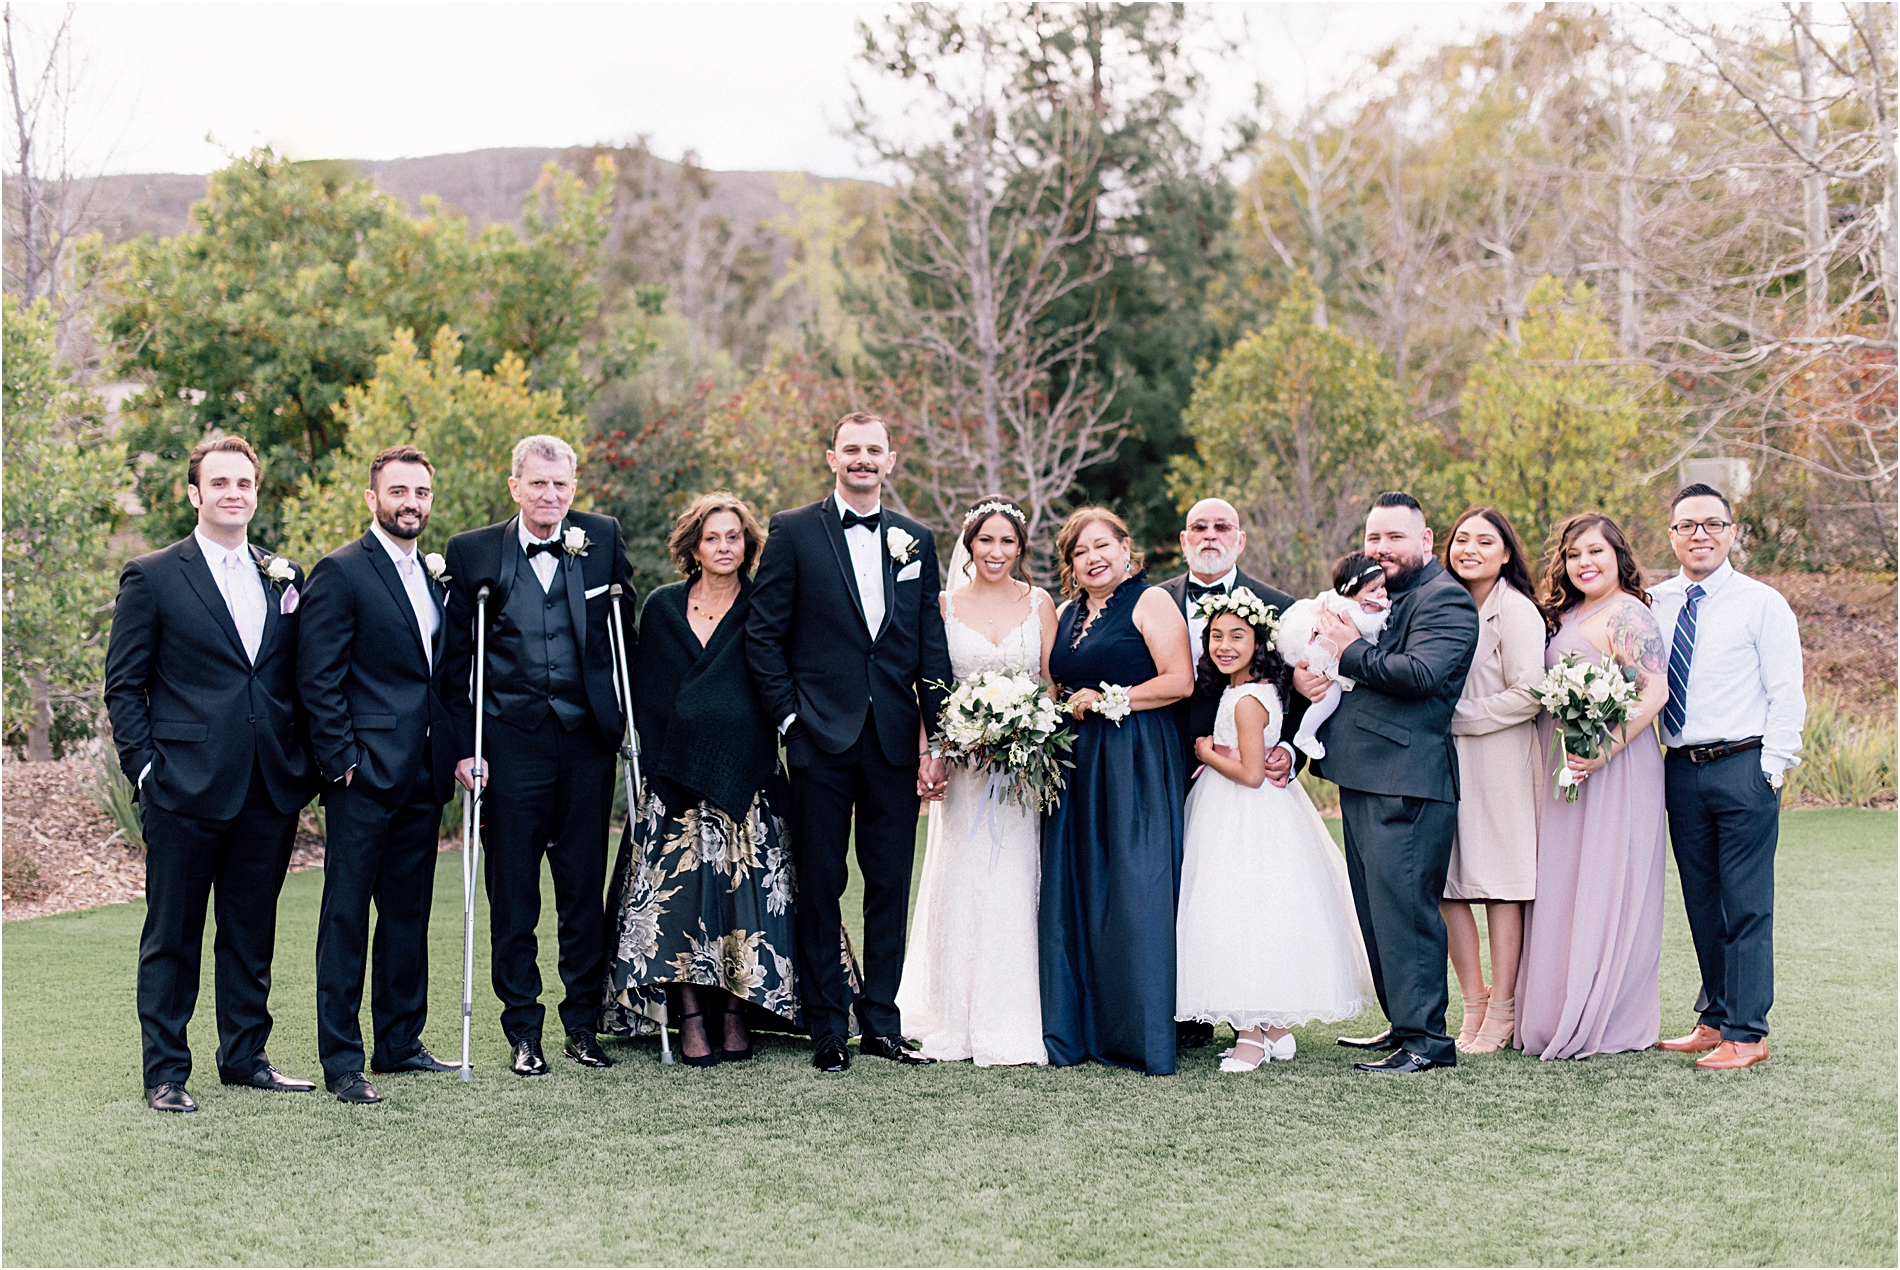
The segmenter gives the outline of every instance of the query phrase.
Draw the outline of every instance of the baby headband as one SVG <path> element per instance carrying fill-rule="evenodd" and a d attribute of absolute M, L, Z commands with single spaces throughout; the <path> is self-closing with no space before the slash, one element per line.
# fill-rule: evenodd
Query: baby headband
<path fill-rule="evenodd" d="M 1020 523 L 1026 523 L 1027 518 L 1020 508 L 1006 501 L 990 500 L 980 504 L 965 514 L 962 520 L 962 527 L 966 528 L 973 523 L 994 514 L 1000 513 L 1009 516 Z"/>
<path fill-rule="evenodd" d="M 1348 588 L 1340 593 L 1344 596 L 1349 597 L 1355 594 L 1376 577 L 1383 577 L 1384 571 L 1383 566 L 1374 563 L 1362 569 L 1359 573 L 1348 579 Z"/>

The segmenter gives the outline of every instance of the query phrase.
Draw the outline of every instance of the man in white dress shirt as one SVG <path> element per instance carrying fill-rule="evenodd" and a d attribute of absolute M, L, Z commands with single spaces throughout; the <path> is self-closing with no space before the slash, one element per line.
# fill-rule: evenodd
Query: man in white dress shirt
<path fill-rule="evenodd" d="M 197 1000 L 207 903 L 214 901 L 218 1072 L 223 1083 L 281 1092 L 309 1092 L 315 1084 L 286 1077 L 272 1066 L 264 1048 L 273 1024 L 268 1008 L 277 906 L 300 811 L 312 792 L 313 771 L 297 707 L 295 676 L 302 572 L 292 563 L 248 544 L 248 526 L 256 511 L 259 465 L 253 449 L 239 436 L 219 436 L 196 445 L 188 460 L 186 492 L 200 519 L 191 536 L 126 563 L 113 613 L 106 663 L 105 698 L 121 768 L 137 788 L 146 847 L 146 917 L 139 948 L 138 1011 L 143 1035 L 146 1099 L 155 1110 L 188 1114 L 198 1107 L 184 1088 L 193 1066 L 185 1035 Z"/>
<path fill-rule="evenodd" d="M 1669 535 L 1682 570 L 1652 590 L 1652 611 L 1670 646 L 1668 673 L 1670 696 L 1659 723 L 1666 754 L 1666 800 L 1671 836 L 1702 980 L 1696 1029 L 1660 1046 L 1672 1052 L 1699 1053 L 1698 1069 L 1729 1071 L 1766 1060 L 1767 1015 L 1773 999 L 1773 864 L 1778 835 L 1781 788 L 1786 771 L 1798 764 L 1805 710 L 1801 649 L 1795 615 L 1779 592 L 1739 573 L 1727 560 L 1739 532 L 1726 496 L 1698 483 L 1681 489 L 1673 501 Z"/>
<path fill-rule="evenodd" d="M 365 499 L 372 523 L 363 536 L 335 550 L 313 567 L 303 609 L 298 678 L 325 793 L 326 868 L 317 940 L 318 1045 L 327 1086 L 345 1103 L 374 1103 L 381 1097 L 365 1077 L 365 1067 L 380 1073 L 450 1071 L 425 1048 L 420 1037 L 427 1015 L 427 931 L 433 893 L 441 809 L 452 795 L 454 753 L 440 674 L 443 586 L 417 546 L 433 510 L 433 466 L 422 450 L 406 445 L 386 448 L 371 462 Z M 371 903 L 376 909 L 372 1000 L 375 1054 L 367 1065 L 359 1016 L 370 940 Z"/>

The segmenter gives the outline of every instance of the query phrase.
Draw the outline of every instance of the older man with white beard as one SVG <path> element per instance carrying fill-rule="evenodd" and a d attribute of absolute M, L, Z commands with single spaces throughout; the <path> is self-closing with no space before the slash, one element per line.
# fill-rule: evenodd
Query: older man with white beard
<path fill-rule="evenodd" d="M 1246 587 L 1277 612 L 1286 608 L 1294 597 L 1242 572 L 1237 565 L 1247 540 L 1235 508 L 1223 499 L 1209 498 L 1198 501 L 1189 511 L 1179 540 L 1189 571 L 1161 584 L 1187 616 L 1196 665 L 1204 649 L 1205 620 L 1196 616 L 1193 604 L 1205 595 Z M 1182 761 L 1191 775 L 1195 768 L 1194 743 L 1198 737 L 1211 735 L 1225 681 L 1219 679 L 1205 686 L 1197 684 L 1195 694 L 1173 706 L 1178 731 L 1183 743 Z M 1267 779 L 1277 786 L 1285 786 L 1297 770 L 1300 756 L 1284 741 L 1268 752 L 1266 763 Z M 1196 1049 L 1212 1038 L 1212 1024 L 1190 1021 L 1177 1023 L 1177 1046 Z M 1281 735 L 1290 739 L 1309 704 L 1305 697 L 1292 693 Z"/>

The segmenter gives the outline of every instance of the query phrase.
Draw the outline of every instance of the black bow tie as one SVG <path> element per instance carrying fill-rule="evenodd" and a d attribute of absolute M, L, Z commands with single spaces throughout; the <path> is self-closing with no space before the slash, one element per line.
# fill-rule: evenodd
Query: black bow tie
<path fill-rule="evenodd" d="M 1187 595 L 1190 603 L 1198 600 L 1209 594 L 1219 594 L 1224 595 L 1228 593 L 1228 587 L 1223 584 L 1204 585 L 1190 580 L 1187 585 Z"/>
<path fill-rule="evenodd" d="M 881 515 L 881 509 L 866 515 L 862 515 L 846 507 L 843 512 L 842 519 L 843 528 L 847 530 L 855 526 L 863 526 L 874 530 L 878 528 Z"/>
<path fill-rule="evenodd" d="M 546 541 L 531 542 L 525 546 L 525 554 L 529 560 L 542 553 L 553 554 L 560 550 L 561 544 L 557 538 Z"/>

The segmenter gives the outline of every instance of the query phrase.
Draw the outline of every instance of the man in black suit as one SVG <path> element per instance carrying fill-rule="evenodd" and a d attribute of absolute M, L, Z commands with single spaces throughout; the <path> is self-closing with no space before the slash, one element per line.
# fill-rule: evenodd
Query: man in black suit
<path fill-rule="evenodd" d="M 200 517 L 191 536 L 125 564 L 109 636 L 104 694 L 121 768 L 138 791 L 146 848 L 148 909 L 140 943 L 137 991 L 147 1103 L 158 1111 L 193 1112 L 198 1108 L 184 1088 L 192 1067 L 185 1031 L 196 1007 L 206 906 L 215 891 L 215 984 L 219 1075 L 224 1084 L 287 1092 L 314 1091 L 314 1083 L 284 1077 L 264 1052 L 273 1021 L 268 1007 L 277 907 L 301 809 L 311 796 L 313 775 L 294 679 L 302 573 L 293 563 L 247 544 L 247 527 L 256 510 L 259 463 L 242 437 L 222 436 L 197 444 L 188 460 L 187 495 Z"/>
<path fill-rule="evenodd" d="M 318 1046 L 327 1087 L 346 1103 L 375 1103 L 381 1098 L 367 1080 L 360 1014 L 372 900 L 377 912 L 372 1003 L 376 1055 L 370 1065 L 376 1072 L 451 1071 L 422 1045 L 428 982 L 427 937 L 442 807 L 452 795 L 455 748 L 441 689 L 442 556 L 422 557 L 416 545 L 430 518 L 434 467 L 420 450 L 406 445 L 386 448 L 371 463 L 366 497 L 373 524 L 363 536 L 326 556 L 312 568 L 302 616 L 297 680 L 310 721 L 312 748 L 325 786 L 325 882 L 317 945 Z"/>
<path fill-rule="evenodd" d="M 1315 634 L 1340 648 L 1340 670 L 1359 685 L 1321 729 L 1327 755 L 1315 770 L 1339 785 L 1349 877 L 1378 999 L 1392 1025 L 1380 1037 L 1340 1040 L 1350 1047 L 1394 1051 L 1387 1060 L 1355 1064 L 1362 1071 L 1407 1075 L 1457 1063 L 1447 1030 L 1446 930 L 1439 911 L 1455 832 L 1460 782 L 1450 722 L 1473 658 L 1479 632 L 1478 612 L 1465 588 L 1432 558 L 1432 535 L 1418 502 L 1406 493 L 1381 494 L 1367 517 L 1364 552 L 1383 566 L 1393 607 L 1377 645 L 1364 641 L 1350 621 L 1328 611 Z M 1295 686 L 1312 701 L 1325 695 L 1326 679 L 1296 668 Z"/>
<path fill-rule="evenodd" d="M 1277 613 L 1293 603 L 1293 598 L 1269 584 L 1245 574 L 1237 565 L 1247 540 L 1235 508 L 1222 498 L 1205 498 L 1190 507 L 1179 541 L 1190 570 L 1160 584 L 1174 599 L 1188 621 L 1193 655 L 1198 668 L 1206 622 L 1195 614 L 1193 606 L 1202 596 L 1246 587 Z M 1182 744 L 1182 762 L 1190 775 L 1198 766 L 1193 747 L 1198 737 L 1211 735 L 1225 683 L 1220 681 L 1204 686 L 1197 681 L 1194 693 L 1172 707 Z M 1267 780 L 1283 788 L 1297 771 L 1301 760 L 1289 743 L 1309 703 L 1298 695 L 1283 705 L 1287 715 L 1281 727 L 1283 740 L 1267 753 Z M 1181 1048 L 1201 1048 L 1212 1038 L 1213 1025 L 1194 1021 L 1177 1023 L 1177 1045 Z"/>
<path fill-rule="evenodd" d="M 896 464 L 886 424 L 874 416 L 853 412 L 839 421 L 825 459 L 837 477 L 834 493 L 820 502 L 774 515 L 759 566 L 747 631 L 748 658 L 769 716 L 783 734 L 792 783 L 791 836 L 798 875 L 797 925 L 802 1009 L 817 1047 L 812 1064 L 825 1072 L 847 1071 L 850 993 L 839 942 L 847 847 L 855 823 L 857 859 L 864 882 L 863 998 L 858 1005 L 862 1051 L 906 1064 L 927 1064 L 904 1041 L 896 997 L 903 962 L 919 795 L 942 795 L 945 765 L 920 742 L 934 733 L 951 670 L 938 602 L 939 566 L 933 536 L 922 524 L 880 506 L 880 488 Z"/>
<path fill-rule="evenodd" d="M 635 601 L 620 528 L 613 517 L 573 511 L 577 459 L 573 448 L 556 436 L 525 437 L 515 446 L 509 488 L 521 511 L 504 522 L 453 536 L 447 546 L 448 595 L 443 660 L 457 753 L 456 777 L 469 789 L 474 779 L 473 625 L 479 588 L 489 587 L 484 741 L 486 770 L 484 875 L 491 909 L 492 977 L 516 1074 L 527 1077 L 548 1072 L 540 1041 L 544 1022 L 536 931 L 541 909 L 540 865 L 546 855 L 556 894 L 565 1055 L 587 1068 L 612 1066 L 596 1035 L 605 963 L 604 892 L 616 752 L 623 730 L 609 635 L 610 586 L 622 584 L 629 617 Z"/>

